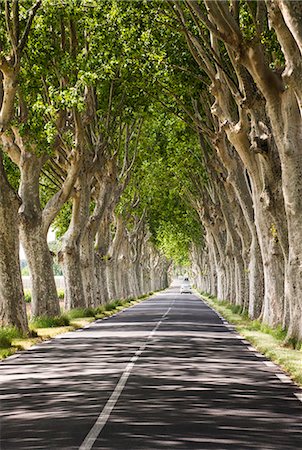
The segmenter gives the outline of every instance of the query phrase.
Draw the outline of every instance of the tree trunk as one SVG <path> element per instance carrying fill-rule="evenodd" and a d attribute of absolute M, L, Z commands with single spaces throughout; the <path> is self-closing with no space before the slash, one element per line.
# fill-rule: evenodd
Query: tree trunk
<path fill-rule="evenodd" d="M 22 281 L 20 268 L 19 253 L 18 213 L 20 204 L 20 200 L 10 186 L 6 178 L 2 162 L 2 156 L 0 151 L 0 326 L 15 326 L 23 332 L 28 332 L 28 327 L 26 311 L 26 307 L 24 299 Z"/>
<path fill-rule="evenodd" d="M 109 301 L 109 297 L 107 277 L 107 263 L 111 237 L 110 233 L 111 217 L 111 208 L 107 208 L 103 216 L 97 231 L 95 249 L 96 253 L 95 258 L 96 267 L 95 268 L 96 272 L 97 288 L 97 304 L 105 304 Z"/>
<path fill-rule="evenodd" d="M 28 222 L 24 215 L 21 220 L 20 231 L 21 241 L 26 255 L 29 267 L 32 286 L 32 316 L 55 316 L 60 314 L 60 309 L 53 270 L 53 258 L 48 247 L 47 238 L 40 220 Z"/>
<path fill-rule="evenodd" d="M 20 238 L 24 248 L 29 265 L 32 287 L 32 316 L 39 316 L 45 315 L 54 316 L 60 313 L 59 301 L 56 288 L 53 270 L 53 259 L 48 247 L 47 238 L 48 228 L 45 227 L 42 220 L 42 211 L 39 196 L 39 181 L 40 171 L 43 164 L 42 159 L 37 157 L 33 154 L 27 152 L 22 154 L 20 167 L 21 171 L 20 192 L 20 196 L 22 200 L 22 205 L 19 212 L 20 220 Z"/>
<path fill-rule="evenodd" d="M 271 326 L 282 324 L 284 311 L 284 270 L 287 247 L 287 241 L 286 222 L 284 225 L 284 207 L 282 193 L 280 187 L 280 164 L 274 143 L 272 141 L 267 155 L 255 158 L 250 149 L 250 142 L 246 133 L 245 125 L 241 124 L 239 128 L 230 127 L 227 131 L 228 138 L 238 153 L 247 169 L 249 177 L 251 181 L 251 193 L 253 202 L 254 214 L 254 219 L 256 227 L 258 240 L 261 251 L 263 267 L 264 293 L 262 312 L 262 319 Z M 257 113 L 263 112 L 262 120 L 265 121 L 265 112 L 260 104 L 258 112 L 253 110 L 253 122 L 260 122 L 256 119 Z"/>
<path fill-rule="evenodd" d="M 74 308 L 83 308 L 86 306 L 82 280 L 80 268 L 80 256 L 79 247 L 76 242 L 72 242 L 69 240 L 68 245 L 64 245 L 64 249 L 60 251 L 59 258 L 61 264 L 64 277 L 65 290 L 64 301 L 64 306 L 67 311 Z"/>
<path fill-rule="evenodd" d="M 286 216 L 288 229 L 289 252 L 285 272 L 286 276 L 285 289 L 285 304 L 288 309 L 289 316 L 285 310 L 284 322 L 288 327 L 288 337 L 293 339 L 302 340 L 302 234 L 302 190 L 301 186 L 302 172 L 302 158 L 301 154 L 302 148 L 302 124 L 301 111 L 294 93 L 289 88 L 287 92 L 283 93 L 283 97 L 282 108 L 276 110 L 270 107 L 269 111 L 272 118 L 272 122 L 275 135 L 281 158 L 282 170 L 282 186 L 285 203 Z M 280 123 L 279 118 L 281 112 L 284 120 Z"/>
<path fill-rule="evenodd" d="M 85 301 L 87 307 L 95 307 L 97 302 L 97 286 L 95 274 L 95 262 L 94 239 L 90 233 L 86 231 L 81 240 L 81 253 L 80 251 L 81 259 L 81 270 L 84 289 Z"/>
<path fill-rule="evenodd" d="M 259 317 L 261 313 L 264 295 L 264 284 L 263 265 L 261 251 L 259 245 L 258 237 L 253 232 L 250 250 L 250 256 L 248 268 L 249 286 L 249 299 L 248 314 L 251 319 L 255 319 Z"/>
<path fill-rule="evenodd" d="M 282 252 L 273 226 L 271 214 L 262 206 L 264 205 L 260 197 L 257 202 L 255 198 L 255 219 L 263 263 L 264 283 L 264 298 L 261 316 L 263 320 L 271 326 L 275 326 L 282 323 L 283 319 L 284 309 L 284 256 Z"/>
<path fill-rule="evenodd" d="M 106 269 L 106 263 L 98 254 L 95 256 L 96 260 L 96 269 L 97 291 L 97 306 L 102 305 L 108 303 L 109 297 L 107 284 Z"/>
<path fill-rule="evenodd" d="M 107 284 L 109 301 L 111 301 L 117 299 L 116 286 L 116 282 L 115 284 L 116 277 L 115 262 L 112 257 L 111 259 L 106 261 L 106 272 Z"/>
<path fill-rule="evenodd" d="M 68 229 L 62 239 L 62 247 L 59 253 L 59 260 L 62 266 L 65 286 L 65 309 L 69 310 L 73 308 L 83 308 L 86 306 L 81 269 L 80 250 L 80 241 L 87 215 L 85 211 L 89 209 L 90 191 L 85 184 L 84 178 L 81 173 L 78 179 L 78 186 L 72 200 L 72 213 L 70 223 Z"/>
<path fill-rule="evenodd" d="M 235 196 L 233 204 L 236 209 L 237 200 L 240 205 L 250 236 L 244 238 L 242 242 L 243 252 L 243 259 L 245 263 L 244 269 L 246 282 L 245 292 L 248 288 L 248 305 L 245 301 L 245 306 L 248 310 L 249 316 L 253 319 L 258 318 L 261 312 L 264 295 L 264 280 L 262 258 L 254 218 L 254 212 L 252 198 L 248 183 L 248 173 L 244 174 L 244 170 L 243 165 L 239 158 L 227 144 L 224 134 L 221 134 L 219 138 L 217 137 L 215 143 L 215 147 L 220 158 L 226 168 L 228 173 L 227 180 L 234 190 Z M 240 229 L 241 220 L 237 219 L 237 223 Z M 248 167 L 251 167 L 250 158 L 248 158 Z M 243 231 L 242 236 L 247 235 Z"/>

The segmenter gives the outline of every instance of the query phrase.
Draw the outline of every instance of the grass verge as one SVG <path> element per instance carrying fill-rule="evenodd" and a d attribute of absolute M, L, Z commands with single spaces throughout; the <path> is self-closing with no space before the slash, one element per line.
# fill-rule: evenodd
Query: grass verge
<path fill-rule="evenodd" d="M 13 340 L 23 338 L 22 334 L 20 331 L 13 327 L 3 327 L 1 328 L 0 329 L 0 359 L 6 358 L 6 357 L 11 355 L 15 352 L 14 349 Z"/>
<path fill-rule="evenodd" d="M 285 342 L 286 332 L 280 327 L 272 328 L 264 324 L 257 320 L 252 320 L 248 318 L 247 314 L 243 312 L 239 306 L 231 304 L 225 301 L 221 301 L 214 297 L 204 293 L 200 293 L 205 301 L 218 312 L 230 323 L 234 325 L 237 331 L 255 347 L 258 351 L 277 364 L 299 385 L 302 387 L 302 352 L 301 348 L 290 348 Z"/>
<path fill-rule="evenodd" d="M 50 317 L 44 316 L 34 317 L 30 322 L 30 328 L 34 330 L 41 328 L 42 328 L 65 327 L 70 325 L 70 320 L 68 316 L 64 314 L 62 314 L 62 315 L 54 317 Z"/>
<path fill-rule="evenodd" d="M 17 329 L 8 327 L 0 328 L 0 360 L 12 355 L 18 351 L 25 350 L 40 342 L 53 338 L 58 335 L 81 328 L 97 319 L 101 319 L 112 315 L 135 304 L 152 295 L 153 291 L 134 299 L 116 300 L 96 308 L 79 308 L 73 309 L 59 316 L 51 318 L 44 316 L 33 318 L 29 324 L 31 336 L 23 336 Z"/>

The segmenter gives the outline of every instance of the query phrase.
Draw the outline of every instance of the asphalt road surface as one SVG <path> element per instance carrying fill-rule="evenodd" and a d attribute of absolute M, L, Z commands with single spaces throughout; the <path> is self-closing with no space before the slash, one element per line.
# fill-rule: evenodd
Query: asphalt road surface
<path fill-rule="evenodd" d="M 89 328 L 66 334 L 7 360 L 0 364 L 1 386 L 1 450 L 62 449 L 66 450 L 113 449 L 127 450 L 138 449 L 150 450 L 163 449 L 175 450 L 180 449 L 297 450 L 302 448 L 302 414 L 301 391 L 273 364 L 260 355 L 195 295 L 179 294 L 179 288 L 170 289 L 108 319 L 93 323 Z"/>

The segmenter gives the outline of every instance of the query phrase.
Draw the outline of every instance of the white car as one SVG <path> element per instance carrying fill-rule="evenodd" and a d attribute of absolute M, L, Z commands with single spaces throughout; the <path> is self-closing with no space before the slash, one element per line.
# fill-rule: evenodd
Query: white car
<path fill-rule="evenodd" d="M 187 293 L 191 294 L 192 292 L 192 288 L 189 282 L 187 282 L 189 281 L 185 282 L 181 285 L 180 292 L 181 294 L 186 293 Z"/>

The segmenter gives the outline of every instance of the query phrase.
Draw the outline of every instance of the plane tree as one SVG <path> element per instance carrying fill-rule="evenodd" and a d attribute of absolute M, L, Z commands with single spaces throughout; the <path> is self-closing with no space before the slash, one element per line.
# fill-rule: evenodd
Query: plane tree
<path fill-rule="evenodd" d="M 77 32 L 90 37 L 85 47 L 86 51 L 87 68 L 94 77 L 92 96 L 94 100 L 94 107 L 90 111 L 93 118 L 86 130 L 86 135 L 94 137 L 101 148 L 98 159 L 95 154 L 87 152 L 76 183 L 72 199 L 72 210 L 69 216 L 68 230 L 62 239 L 62 248 L 59 256 L 64 269 L 66 288 L 66 307 L 100 304 L 106 294 L 102 288 L 104 278 L 114 279 L 115 270 L 113 258 L 108 258 L 109 248 L 118 247 L 120 232 L 114 238 L 108 229 L 111 225 L 114 209 L 131 176 L 131 170 L 135 164 L 136 154 L 140 152 L 140 133 L 144 121 L 148 114 L 148 106 L 153 101 L 148 92 L 155 91 L 154 85 L 155 73 L 165 73 L 166 69 L 162 64 L 161 43 L 151 35 L 152 22 L 157 9 L 150 11 L 147 5 L 130 4 L 129 2 L 108 2 L 90 10 L 81 21 Z M 134 19 L 138 25 L 134 29 L 131 25 Z M 94 270 L 97 261 L 98 271 Z M 121 229 L 116 226 L 115 230 Z"/>
<path fill-rule="evenodd" d="M 86 45 L 86 51 L 91 57 L 88 64 L 90 73 L 94 74 L 93 92 L 94 106 L 91 111 L 92 120 L 86 134 L 96 141 L 100 149 L 99 158 L 95 158 L 95 153 L 85 156 L 90 159 L 83 167 L 77 180 L 76 191 L 72 199 L 73 205 L 68 230 L 62 240 L 63 245 L 60 254 L 60 259 L 64 268 L 67 295 L 66 306 L 71 307 L 82 305 L 93 306 L 103 302 L 102 281 L 107 271 L 114 270 L 112 264 L 101 264 L 104 249 L 109 246 L 108 237 L 110 233 L 104 228 L 110 226 L 110 219 L 121 195 L 128 183 L 139 147 L 140 133 L 149 100 L 142 88 L 147 82 L 142 55 L 148 64 L 159 53 L 146 34 L 146 27 L 152 19 L 142 10 L 131 8 L 128 2 L 113 3 L 109 2 L 105 5 L 95 6 L 82 23 L 82 28 L 89 40 Z M 136 29 L 131 26 L 133 15 L 136 15 L 139 25 Z M 94 268 L 98 259 L 98 271 Z M 115 275 L 108 273 L 110 279 Z"/>
<path fill-rule="evenodd" d="M 28 331 L 28 327 L 24 301 L 19 258 L 19 247 L 18 210 L 21 202 L 19 197 L 6 174 L 7 164 L 4 163 L 5 158 L 2 147 L 0 153 L 0 259 L 0 317 L 1 325 L 14 325 L 24 332 Z M 35 17 L 41 4 L 41 0 L 34 3 L 30 2 L 20 6 L 18 1 L 10 2 L 6 1 L 0 11 L 0 140 L 3 146 L 3 140 L 13 121 L 14 109 L 18 87 L 18 79 L 22 62 L 22 58 Z"/>

